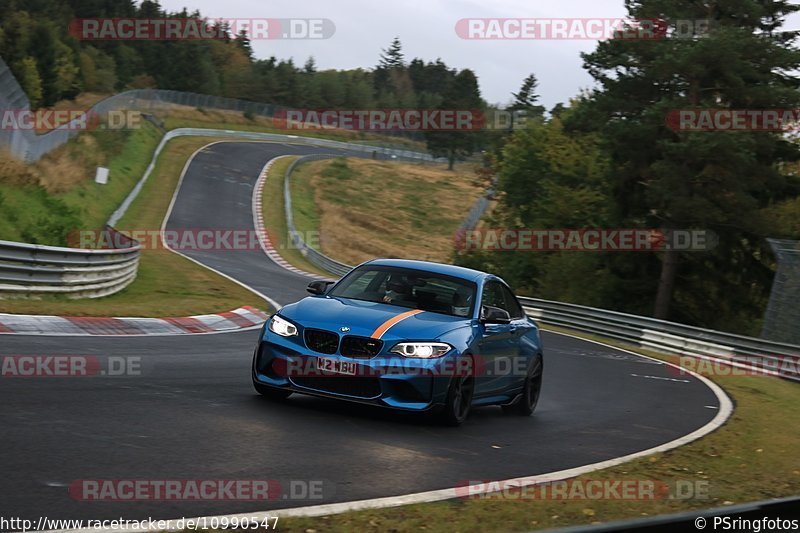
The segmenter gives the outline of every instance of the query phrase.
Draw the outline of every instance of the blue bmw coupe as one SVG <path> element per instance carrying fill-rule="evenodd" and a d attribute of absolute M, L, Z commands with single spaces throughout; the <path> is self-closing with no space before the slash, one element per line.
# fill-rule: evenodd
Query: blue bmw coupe
<path fill-rule="evenodd" d="M 252 377 L 256 392 L 275 400 L 283 400 L 293 393 L 316 395 L 410 411 L 436 411 L 446 424 L 460 425 L 474 406 L 501 405 L 504 411 L 529 416 L 536 408 L 542 384 L 543 358 L 539 327 L 527 316 L 508 285 L 495 275 L 455 266 L 420 261 L 380 259 L 361 264 L 337 282 L 313 281 L 307 289 L 313 295 L 281 309 L 265 323 L 254 355 Z"/>

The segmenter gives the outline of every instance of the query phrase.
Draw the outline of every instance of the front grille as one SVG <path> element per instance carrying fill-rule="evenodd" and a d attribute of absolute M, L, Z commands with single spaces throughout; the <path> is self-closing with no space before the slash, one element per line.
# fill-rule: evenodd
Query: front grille
<path fill-rule="evenodd" d="M 373 377 L 337 375 L 333 376 L 296 376 L 291 378 L 294 383 L 299 386 L 317 391 L 363 398 L 375 398 L 381 395 L 381 390 L 379 380 Z"/>
<path fill-rule="evenodd" d="M 307 347 L 317 352 L 325 354 L 335 354 L 337 350 L 339 342 L 339 338 L 338 334 L 328 331 L 313 329 L 306 329 L 304 333 L 304 337 Z"/>
<path fill-rule="evenodd" d="M 342 339 L 340 351 L 342 355 L 350 357 L 363 358 L 373 357 L 379 354 L 383 346 L 383 341 L 371 338 L 354 336 L 346 336 Z"/>

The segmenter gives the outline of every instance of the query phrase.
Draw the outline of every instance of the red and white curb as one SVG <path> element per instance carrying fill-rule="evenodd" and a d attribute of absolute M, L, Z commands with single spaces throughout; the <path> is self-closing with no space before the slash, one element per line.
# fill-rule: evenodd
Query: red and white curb
<path fill-rule="evenodd" d="M 274 262 L 285 269 L 307 277 L 319 280 L 326 280 L 331 279 L 326 277 L 304 271 L 292 265 L 283 258 L 277 251 L 272 243 L 266 230 L 263 218 L 263 191 L 268 174 L 272 166 L 281 159 L 294 156 L 285 155 L 277 157 L 270 160 L 262 170 L 255 185 L 252 201 L 253 222 L 258 236 L 261 247 L 265 254 Z"/>
<path fill-rule="evenodd" d="M 269 315 L 258 309 L 249 306 L 245 306 L 229 312 L 185 317 L 153 318 L 112 317 L 71 317 L 32 315 L 0 314 L 0 334 L 78 336 L 146 336 L 223 333 L 260 328 Z"/>

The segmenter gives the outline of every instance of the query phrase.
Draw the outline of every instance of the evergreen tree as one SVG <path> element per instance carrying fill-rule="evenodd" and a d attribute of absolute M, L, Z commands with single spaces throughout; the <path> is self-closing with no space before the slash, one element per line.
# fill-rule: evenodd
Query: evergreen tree
<path fill-rule="evenodd" d="M 510 111 L 518 112 L 522 112 L 525 117 L 543 116 L 545 109 L 543 106 L 537 104 L 539 96 L 536 92 L 538 85 L 538 80 L 534 74 L 530 74 L 524 81 L 518 93 L 512 93 L 514 100 L 512 104 L 509 108 Z M 515 120 L 512 119 L 511 127 L 513 128 Z"/>
<path fill-rule="evenodd" d="M 481 143 L 483 139 L 483 132 L 478 130 L 465 132 L 453 131 L 435 131 L 427 132 L 425 136 L 428 150 L 436 156 L 448 158 L 448 170 L 453 170 L 455 161 L 459 158 L 472 154 Z M 477 78 L 471 70 L 465 69 L 457 74 L 451 86 L 443 96 L 442 108 L 450 110 L 481 110 L 485 107 L 481 97 Z"/>
<path fill-rule="evenodd" d="M 734 320 L 751 327 L 743 317 L 757 315 L 772 275 L 762 261 L 767 254 L 763 240 L 755 233 L 751 222 L 757 209 L 786 195 L 789 179 L 781 170 L 779 163 L 798 159 L 797 147 L 778 133 L 679 133 L 666 127 L 665 118 L 671 110 L 688 108 L 779 109 L 796 108 L 800 100 L 800 83 L 794 74 L 800 66 L 800 53 L 794 45 L 794 34 L 780 32 L 786 16 L 800 9 L 784 0 L 699 3 L 682 0 L 632 0 L 627 3 L 629 18 L 641 20 L 662 19 L 669 27 L 677 21 L 711 19 L 711 26 L 706 33 L 688 36 L 671 30 L 662 40 L 611 39 L 600 43 L 594 52 L 583 55 L 586 70 L 599 82 L 601 89 L 591 96 L 583 120 L 594 123 L 605 139 L 614 163 L 611 174 L 622 225 L 710 229 L 720 234 L 721 243 L 712 253 L 684 254 L 674 250 L 664 252 L 658 266 L 643 256 L 625 261 L 630 271 L 645 278 L 630 284 L 639 291 L 656 278 L 654 316 L 717 325 L 724 315 L 729 329 Z M 673 296 L 681 302 L 670 313 Z M 661 271 L 652 275 L 652 266 Z"/>

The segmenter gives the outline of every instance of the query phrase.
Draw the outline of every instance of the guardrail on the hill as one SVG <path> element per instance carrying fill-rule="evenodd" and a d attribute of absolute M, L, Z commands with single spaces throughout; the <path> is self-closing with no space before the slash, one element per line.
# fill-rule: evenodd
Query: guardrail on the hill
<path fill-rule="evenodd" d="M 124 247 L 111 249 L 81 249 L 38 245 L 5 241 L 0 241 L 0 297 L 7 298 L 34 297 L 44 295 L 64 295 L 70 298 L 96 298 L 116 293 L 128 286 L 136 278 L 140 247 L 139 243 L 117 232 L 112 228 L 106 228 L 109 243 L 124 244 Z"/>
<path fill-rule="evenodd" d="M 754 369 L 800 381 L 800 346 L 774 342 L 761 339 L 695 327 L 647 317 L 565 303 L 532 298 L 520 297 L 519 299 L 529 316 L 543 323 L 598 335 L 628 342 L 643 348 L 680 355 L 720 360 L 749 369 Z"/>
<path fill-rule="evenodd" d="M 292 241 L 292 245 L 296 248 L 314 265 L 326 271 L 341 277 L 347 274 L 353 267 L 337 261 L 325 255 L 308 245 L 297 230 L 294 224 L 292 210 L 292 205 L 290 189 L 290 182 L 291 176 L 296 167 L 303 163 L 311 161 L 330 159 L 338 157 L 334 155 L 324 154 L 318 154 L 301 157 L 293 161 L 288 167 L 284 176 L 284 200 L 287 228 Z"/>
<path fill-rule="evenodd" d="M 128 110 L 151 114 L 157 110 L 173 105 L 241 112 L 266 117 L 273 117 L 276 112 L 286 108 L 276 105 L 194 93 L 154 89 L 136 89 L 117 94 L 101 100 L 86 111 L 89 116 L 104 116 L 112 111 Z M 51 151 L 67 142 L 73 137 L 86 130 L 82 125 L 84 118 L 77 118 L 72 121 L 41 135 L 25 130 L 13 132 L 13 138 L 0 136 L 0 147 L 10 150 L 12 154 L 26 161 L 36 161 Z M 376 146 L 372 144 L 344 143 L 355 149 L 360 145 L 364 151 L 387 153 L 420 161 L 431 161 L 431 156 L 417 157 L 415 152 L 400 149 L 396 146 Z M 18 86 L 6 67 L 0 61 L 0 83 L 5 81 L 5 85 L 0 85 L 0 103 L 6 101 L 5 93 L 17 93 L 8 87 Z M 276 135 L 280 137 L 297 137 L 294 135 Z M 376 143 L 380 141 L 365 141 Z"/>

